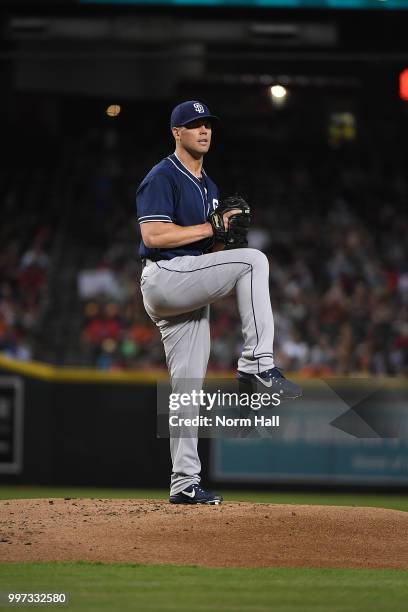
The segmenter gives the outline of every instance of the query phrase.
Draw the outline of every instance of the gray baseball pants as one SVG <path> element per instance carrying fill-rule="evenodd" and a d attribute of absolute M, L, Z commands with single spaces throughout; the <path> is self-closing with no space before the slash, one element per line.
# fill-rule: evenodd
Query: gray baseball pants
<path fill-rule="evenodd" d="M 191 392 L 192 380 L 195 388 L 203 383 L 206 373 L 210 350 L 209 305 L 235 290 L 241 319 L 244 344 L 242 354 L 238 361 L 238 369 L 248 373 L 259 373 L 274 366 L 273 353 L 274 324 L 269 292 L 269 266 L 267 258 L 261 251 L 249 248 L 223 251 L 197 256 L 183 256 L 156 262 L 148 262 L 141 275 L 141 288 L 145 309 L 160 330 L 165 352 L 173 393 Z M 170 438 L 170 446 L 172 462 L 171 495 L 175 494 L 194 483 L 199 483 L 201 466 L 197 448 L 198 438 L 190 433 L 190 437 Z M 193 417 L 199 414 L 199 407 L 192 405 L 183 409 L 183 414 Z"/>

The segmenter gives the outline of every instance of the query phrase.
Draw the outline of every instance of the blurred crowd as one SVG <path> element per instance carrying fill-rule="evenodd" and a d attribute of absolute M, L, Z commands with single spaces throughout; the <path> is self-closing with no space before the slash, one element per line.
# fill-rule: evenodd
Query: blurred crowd
<path fill-rule="evenodd" d="M 4 153 L 0 170 L 0 206 L 1 212 L 0 235 L 0 353 L 21 360 L 35 359 L 36 347 L 42 334 L 41 330 L 43 315 L 49 295 L 50 272 L 52 265 L 52 249 L 55 242 L 57 227 L 56 219 L 60 216 L 61 202 L 60 193 L 63 187 L 59 171 L 66 142 L 63 146 L 60 139 L 52 136 L 43 124 L 32 116 L 32 103 L 27 101 L 28 115 L 17 113 L 18 123 L 7 117 L 3 123 L 2 142 Z M 16 109 L 19 102 L 15 101 Z"/>
<path fill-rule="evenodd" d="M 274 150 L 265 143 L 254 149 L 235 146 L 233 134 L 223 133 L 224 146 L 215 146 L 204 166 L 226 196 L 239 191 L 253 207 L 253 222 L 248 245 L 266 252 L 270 263 L 270 291 L 275 323 L 275 363 L 282 368 L 312 376 L 339 374 L 407 375 L 408 369 L 408 228 L 408 184 L 403 165 L 380 154 L 364 158 L 359 151 L 338 151 Z M 136 148 L 132 133 L 93 129 L 82 136 L 82 150 L 76 150 L 70 170 L 69 214 L 58 216 L 64 201 L 55 200 L 55 227 L 39 223 L 39 202 L 34 203 L 26 218 L 21 211 L 20 196 L 11 189 L 2 191 L 4 218 L 0 233 L 0 352 L 24 360 L 36 357 L 36 344 L 53 341 L 44 333 L 42 314 L 51 283 L 50 268 L 59 263 L 52 260 L 50 247 L 57 231 L 72 233 L 76 239 L 63 241 L 62 252 L 81 247 L 81 262 L 75 272 L 77 284 L 72 291 L 79 315 L 71 365 L 92 366 L 107 370 L 165 368 L 165 358 L 159 332 L 144 311 L 139 283 L 141 267 L 137 252 L 141 235 L 135 216 L 135 194 L 137 186 L 152 165 L 173 150 L 170 138 L 150 125 L 139 125 L 147 140 L 156 144 L 148 149 Z M 212 342 L 209 369 L 217 371 L 234 370 L 242 348 L 240 321 L 234 295 L 211 305 L 211 328 Z M 56 351 L 63 364 L 64 340 Z"/>
<path fill-rule="evenodd" d="M 271 258 L 271 292 L 276 324 L 276 361 L 291 370 L 301 370 L 304 374 L 323 375 L 349 373 L 406 374 L 408 357 L 408 276 L 406 243 L 403 237 L 408 228 L 401 226 L 399 220 L 393 217 L 393 211 L 382 209 L 372 214 L 383 221 L 380 235 L 375 235 L 372 228 L 368 229 L 342 202 L 320 220 L 321 242 L 314 244 L 314 261 L 307 262 L 300 255 L 290 265 L 280 266 Z M 301 223 L 296 234 L 297 241 L 308 240 L 308 222 Z"/>
<path fill-rule="evenodd" d="M 0 351 L 7 356 L 26 361 L 32 359 L 34 339 L 39 319 L 39 314 L 41 299 L 47 288 L 49 257 L 46 251 L 46 246 L 49 240 L 49 229 L 45 227 L 38 229 L 28 247 L 24 249 L 25 244 L 14 237 L 9 240 L 4 240 L 0 249 Z"/>

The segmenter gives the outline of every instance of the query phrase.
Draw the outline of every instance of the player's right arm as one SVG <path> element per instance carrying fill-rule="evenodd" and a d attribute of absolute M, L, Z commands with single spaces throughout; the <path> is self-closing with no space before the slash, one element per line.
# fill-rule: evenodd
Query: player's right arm
<path fill-rule="evenodd" d="M 143 242 L 147 248 L 174 248 L 183 246 L 213 236 L 212 225 L 208 222 L 201 224 L 189 226 L 181 226 L 174 223 L 155 221 L 153 222 L 143 222 L 140 226 Z"/>
<path fill-rule="evenodd" d="M 175 187 L 170 178 L 161 172 L 143 181 L 138 190 L 136 198 L 138 219 L 144 245 L 148 248 L 175 248 L 203 240 L 213 236 L 213 230 L 210 222 L 188 226 L 182 226 L 175 223 L 175 204 L 176 198 Z M 228 213 L 224 217 L 224 221 L 227 225 Z M 224 244 L 217 246 L 216 250 L 223 248 Z"/>
<path fill-rule="evenodd" d="M 155 221 L 153 222 L 145 222 L 140 224 L 142 238 L 144 243 L 147 248 L 174 248 L 179 247 L 199 241 L 213 236 L 213 230 L 210 222 L 189 226 L 181 226 L 174 223 Z M 238 209 L 227 212 L 223 216 L 225 229 L 228 229 L 228 218 L 234 214 L 242 212 Z M 217 243 L 215 250 L 219 250 L 223 248 L 224 244 Z"/>

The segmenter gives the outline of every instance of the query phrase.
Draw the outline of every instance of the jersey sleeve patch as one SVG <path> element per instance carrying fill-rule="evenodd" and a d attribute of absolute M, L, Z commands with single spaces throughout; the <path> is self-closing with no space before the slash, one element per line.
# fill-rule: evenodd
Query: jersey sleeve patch
<path fill-rule="evenodd" d="M 145 223 L 154 221 L 159 222 L 174 222 L 175 204 L 175 200 L 173 188 L 168 177 L 162 174 L 157 174 L 140 187 L 136 196 L 136 202 L 138 219 L 139 223 Z"/>

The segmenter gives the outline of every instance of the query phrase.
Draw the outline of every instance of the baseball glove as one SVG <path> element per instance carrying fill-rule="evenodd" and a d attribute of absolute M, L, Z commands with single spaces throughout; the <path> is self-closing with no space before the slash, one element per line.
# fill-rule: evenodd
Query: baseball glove
<path fill-rule="evenodd" d="M 251 220 L 251 214 L 250 207 L 246 201 L 239 195 L 235 195 L 222 200 L 217 208 L 209 215 L 208 220 L 212 226 L 215 239 L 224 243 L 226 249 L 244 248 L 248 246 L 247 236 Z M 234 209 L 238 209 L 242 211 L 229 217 L 228 222 L 228 229 L 225 230 L 223 215 Z"/>

